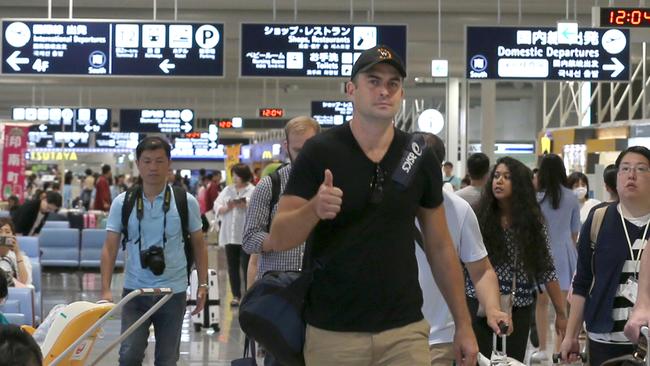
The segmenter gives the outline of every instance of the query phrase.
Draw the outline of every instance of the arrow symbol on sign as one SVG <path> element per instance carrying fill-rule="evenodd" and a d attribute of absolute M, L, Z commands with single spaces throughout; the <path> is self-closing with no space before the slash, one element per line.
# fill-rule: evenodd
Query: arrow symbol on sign
<path fill-rule="evenodd" d="M 169 62 L 169 59 L 164 59 L 159 66 L 162 71 L 166 74 L 168 74 L 170 69 L 175 69 L 175 64 Z"/>
<path fill-rule="evenodd" d="M 6 60 L 10 67 L 15 71 L 20 71 L 21 69 L 19 65 L 22 64 L 28 64 L 29 62 L 29 58 L 25 57 L 17 57 L 20 55 L 21 51 L 14 51 Z"/>
<path fill-rule="evenodd" d="M 42 124 L 38 127 L 41 132 L 44 132 L 48 127 L 44 124 Z"/>
<path fill-rule="evenodd" d="M 563 33 L 562 31 L 562 35 L 565 39 L 569 39 L 571 35 L 572 36 L 576 34 L 577 33 L 572 32 L 568 29 L 564 29 Z"/>
<path fill-rule="evenodd" d="M 184 123 L 180 128 L 186 132 L 186 133 L 192 130 L 192 125 L 188 123 Z"/>
<path fill-rule="evenodd" d="M 616 57 L 612 57 L 611 59 L 613 63 L 614 64 L 607 64 L 603 65 L 603 70 L 608 71 L 613 71 L 611 75 L 612 79 L 618 76 L 624 69 L 625 71 L 625 67 Z"/>

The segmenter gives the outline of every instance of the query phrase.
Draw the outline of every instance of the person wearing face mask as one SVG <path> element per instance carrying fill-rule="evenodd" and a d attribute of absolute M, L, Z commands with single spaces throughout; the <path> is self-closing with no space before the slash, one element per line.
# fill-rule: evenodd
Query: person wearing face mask
<path fill-rule="evenodd" d="M 601 201 L 588 197 L 589 189 L 589 182 L 587 176 L 580 172 L 574 172 L 567 177 L 567 186 L 572 189 L 578 199 L 580 207 L 580 221 L 583 225 L 586 220 L 591 209 L 600 203 Z"/>

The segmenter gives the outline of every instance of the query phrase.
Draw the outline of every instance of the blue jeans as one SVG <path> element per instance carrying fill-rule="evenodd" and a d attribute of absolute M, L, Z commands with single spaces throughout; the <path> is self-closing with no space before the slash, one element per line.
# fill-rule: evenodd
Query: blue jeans
<path fill-rule="evenodd" d="M 156 342 L 155 347 L 155 366 L 162 366 L 176 365 L 178 360 L 182 325 L 186 307 L 186 292 L 176 294 L 129 336 L 122 342 L 119 353 L 119 366 L 140 366 L 144 358 L 144 354 L 148 344 L 149 328 L 153 322 Z M 125 305 L 122 311 L 121 326 L 121 332 L 123 333 L 157 302 L 162 296 L 140 296 L 133 299 Z M 123 297 L 133 290 L 123 289 Z"/>

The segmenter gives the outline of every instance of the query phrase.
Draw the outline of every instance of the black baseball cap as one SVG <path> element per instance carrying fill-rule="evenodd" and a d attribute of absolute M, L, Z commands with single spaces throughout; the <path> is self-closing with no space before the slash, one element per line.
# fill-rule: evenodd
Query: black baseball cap
<path fill-rule="evenodd" d="M 351 79 L 354 79 L 357 74 L 365 71 L 380 63 L 387 63 L 396 68 L 400 75 L 404 78 L 406 77 L 406 72 L 405 67 L 401 59 L 394 50 L 385 45 L 377 45 L 375 47 L 365 50 L 359 57 L 352 67 L 351 75 Z"/>

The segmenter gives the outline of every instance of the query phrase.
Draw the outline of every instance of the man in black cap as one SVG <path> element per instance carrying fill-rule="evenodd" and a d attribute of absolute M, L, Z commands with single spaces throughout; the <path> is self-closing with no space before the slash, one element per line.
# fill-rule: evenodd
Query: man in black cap
<path fill-rule="evenodd" d="M 413 220 L 417 216 L 424 235 L 425 249 L 434 275 L 455 320 L 455 354 L 458 365 L 475 365 L 478 350 L 465 300 L 462 271 L 447 228 L 443 205 L 440 164 L 431 151 L 394 126 L 393 120 L 400 107 L 404 92 L 405 67 L 397 54 L 387 46 L 380 45 L 363 52 L 352 68 L 351 79 L 346 85 L 346 92 L 355 105 L 351 122 L 333 128 L 307 141 L 295 162 L 264 250 L 282 251 L 296 247 L 307 239 L 303 268 L 314 269 L 313 280 L 306 301 L 305 317 L 307 324 L 304 354 L 307 365 L 427 365 L 431 363 L 428 348 L 429 326 L 421 313 L 422 297 L 418 281 L 418 270 L 413 248 L 414 232 Z"/>

